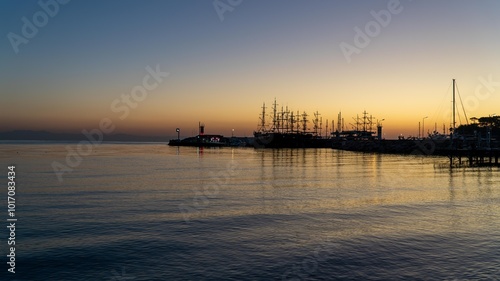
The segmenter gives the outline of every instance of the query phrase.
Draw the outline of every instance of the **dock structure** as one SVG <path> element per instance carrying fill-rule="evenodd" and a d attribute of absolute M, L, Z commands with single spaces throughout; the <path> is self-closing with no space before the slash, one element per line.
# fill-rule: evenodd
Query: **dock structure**
<path fill-rule="evenodd" d="M 455 159 L 459 161 L 457 166 L 481 167 L 482 166 L 500 166 L 498 160 L 500 153 L 500 149 L 498 139 L 498 129 L 500 124 L 500 120 L 496 116 L 492 116 L 479 118 L 471 118 L 471 120 L 479 121 L 479 124 L 469 124 L 466 112 L 464 111 L 465 118 L 467 122 L 467 125 L 456 127 L 456 96 L 456 82 L 454 78 L 452 81 L 453 88 L 452 105 L 453 110 L 450 139 L 450 146 L 440 150 L 439 154 L 448 156 L 450 163 L 450 168 L 455 166 Z M 496 131 L 495 138 L 492 138 L 493 129 Z M 481 136 L 486 134 L 486 138 Z"/>
<path fill-rule="evenodd" d="M 480 167 L 487 166 L 496 166 L 500 167 L 499 159 L 500 157 L 500 149 L 496 148 L 497 149 L 449 149 L 444 151 L 448 157 L 450 161 L 450 167 L 456 166 L 455 161 L 458 161 L 458 166 Z"/>

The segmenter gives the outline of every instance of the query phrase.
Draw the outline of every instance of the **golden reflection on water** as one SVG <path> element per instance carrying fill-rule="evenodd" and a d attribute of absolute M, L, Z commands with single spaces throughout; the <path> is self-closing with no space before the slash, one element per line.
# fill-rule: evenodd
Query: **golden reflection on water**
<path fill-rule="evenodd" d="M 125 192 L 127 201 L 132 194 L 138 202 L 151 202 L 152 206 L 166 204 L 170 211 L 158 212 L 152 211 L 137 217 L 125 211 L 135 207 L 118 205 L 114 207 L 118 213 L 114 221 L 147 221 L 151 220 L 180 221 L 186 219 L 186 214 L 179 211 L 178 205 L 185 204 L 195 210 L 187 216 L 191 220 L 199 220 L 253 216 L 283 216 L 282 224 L 292 217 L 302 220 L 310 220 L 310 226 L 327 225 L 323 231 L 335 233 L 338 237 L 345 235 L 388 235 L 404 232 L 444 233 L 483 230 L 487 232 L 500 223 L 499 168 L 476 168 L 458 169 L 440 168 L 447 158 L 354 153 L 329 149 L 273 149 L 256 150 L 249 148 L 239 148 L 205 149 L 169 147 L 163 144 L 105 144 L 94 147 L 92 155 L 85 156 L 80 166 L 66 176 L 63 183 L 58 182 L 52 173 L 51 162 L 65 160 L 68 145 L 44 145 L 0 145 L 0 159 L 2 163 L 16 163 L 27 183 L 27 192 L 38 193 L 60 192 L 65 193 L 82 192 L 83 199 L 90 192 L 115 192 L 117 196 L 95 201 L 98 206 L 112 205 L 121 192 Z M 211 196 L 205 195 L 208 187 L 212 188 Z M 40 184 L 34 188 L 34 183 L 41 180 Z M 200 203 L 199 197 L 206 199 Z"/>
<path fill-rule="evenodd" d="M 320 223 L 328 223 L 345 214 L 351 214 L 346 218 L 339 221 L 343 223 L 341 232 L 346 231 L 352 235 L 353 227 L 362 233 L 389 233 L 411 231 L 436 232 L 463 231 L 490 227 L 498 222 L 500 211 L 498 204 L 499 192 L 495 187 L 499 186 L 498 169 L 483 168 L 479 169 L 447 169 L 439 168 L 445 158 L 428 158 L 409 156 L 361 154 L 331 150 L 258 150 L 251 153 L 245 152 L 245 157 L 241 158 L 232 150 L 231 157 L 239 162 L 244 172 L 233 178 L 227 184 L 219 186 L 220 192 L 218 196 L 223 202 L 216 201 L 211 205 L 193 214 L 192 219 L 202 219 L 220 217 L 237 217 L 261 215 L 277 215 L 302 217 Z M 181 219 L 180 215 L 168 216 L 172 218 Z"/>

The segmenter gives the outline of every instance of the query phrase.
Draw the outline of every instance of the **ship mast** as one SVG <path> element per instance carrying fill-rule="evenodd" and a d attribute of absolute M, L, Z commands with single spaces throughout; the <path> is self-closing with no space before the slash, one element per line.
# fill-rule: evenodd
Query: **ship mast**
<path fill-rule="evenodd" d="M 325 126 L 326 126 L 325 131 L 325 135 L 327 138 L 329 134 L 328 127 L 328 119 L 326 119 Z"/>
<path fill-rule="evenodd" d="M 296 129 L 296 133 L 299 133 L 300 129 L 300 112 L 301 111 L 297 110 L 296 119 L 296 123 L 297 125 Z"/>
<path fill-rule="evenodd" d="M 322 132 L 321 131 L 321 126 L 319 118 L 320 115 L 318 111 L 317 110 L 314 114 L 313 125 L 314 135 L 318 136 L 318 131 Z"/>
<path fill-rule="evenodd" d="M 343 119 L 342 117 L 341 110 L 338 115 L 337 124 L 337 132 L 342 132 L 343 126 L 343 121 L 342 123 Z M 332 124 L 332 129 L 333 127 L 333 122 Z"/>
<path fill-rule="evenodd" d="M 453 114 L 452 129 L 452 133 L 454 136 L 455 132 L 456 121 L 455 118 L 455 106 L 456 108 L 455 99 L 455 79 L 451 80 L 453 81 L 453 101 L 452 99 L 453 107 Z"/>
<path fill-rule="evenodd" d="M 303 133 L 306 133 L 307 129 L 307 122 L 308 124 L 307 116 L 308 116 L 306 112 L 304 111 L 302 115 L 302 127 Z"/>
<path fill-rule="evenodd" d="M 289 133 L 289 124 L 290 126 L 289 113 L 290 113 L 288 107 L 288 105 L 287 105 L 284 113 L 284 117 L 285 131 L 287 133 Z"/>
<path fill-rule="evenodd" d="M 277 112 L 277 107 L 276 98 L 275 98 L 273 106 L 273 124 L 271 130 L 272 132 L 276 131 Z"/>
<path fill-rule="evenodd" d="M 265 118 L 266 114 L 265 111 L 266 107 L 264 102 L 263 104 L 262 109 L 262 114 L 260 118 L 260 122 L 261 120 L 259 131 L 261 132 L 265 132 L 266 130 L 266 123 Z"/>

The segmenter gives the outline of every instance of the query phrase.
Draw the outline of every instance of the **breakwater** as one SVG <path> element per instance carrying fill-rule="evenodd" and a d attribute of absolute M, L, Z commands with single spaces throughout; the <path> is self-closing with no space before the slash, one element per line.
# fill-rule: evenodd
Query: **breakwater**
<path fill-rule="evenodd" d="M 498 142 L 492 142 L 489 147 L 477 147 L 473 143 L 455 140 L 453 143 L 450 139 L 439 140 L 425 139 L 420 140 L 349 140 L 335 141 L 332 147 L 336 149 L 361 152 L 372 153 L 405 154 L 416 155 L 426 155 L 445 156 L 449 158 L 450 166 L 500 166 L 499 160 L 500 156 L 500 148 Z"/>
<path fill-rule="evenodd" d="M 344 140 L 334 141 L 332 148 L 337 149 L 352 151 L 376 153 L 406 154 L 416 154 L 433 155 L 450 146 L 450 140 L 430 140 L 432 139 L 418 140 L 404 139 L 402 140 Z"/>

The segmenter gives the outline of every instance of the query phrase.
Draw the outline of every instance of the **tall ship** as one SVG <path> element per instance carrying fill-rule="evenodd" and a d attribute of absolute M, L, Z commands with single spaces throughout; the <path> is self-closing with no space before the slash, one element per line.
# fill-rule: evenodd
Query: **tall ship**
<path fill-rule="evenodd" d="M 289 110 L 287 105 L 279 110 L 275 98 L 272 108 L 272 112 L 269 117 L 266 113 L 266 107 L 264 102 L 259 122 L 258 130 L 254 132 L 254 139 L 253 143 L 255 148 L 330 148 L 332 145 L 332 140 L 327 134 L 323 137 L 322 132 L 322 118 L 318 112 L 314 113 L 313 128 L 309 130 L 309 120 L 306 112 L 301 113 L 298 111 Z M 269 123 L 266 120 L 271 119 Z"/>

